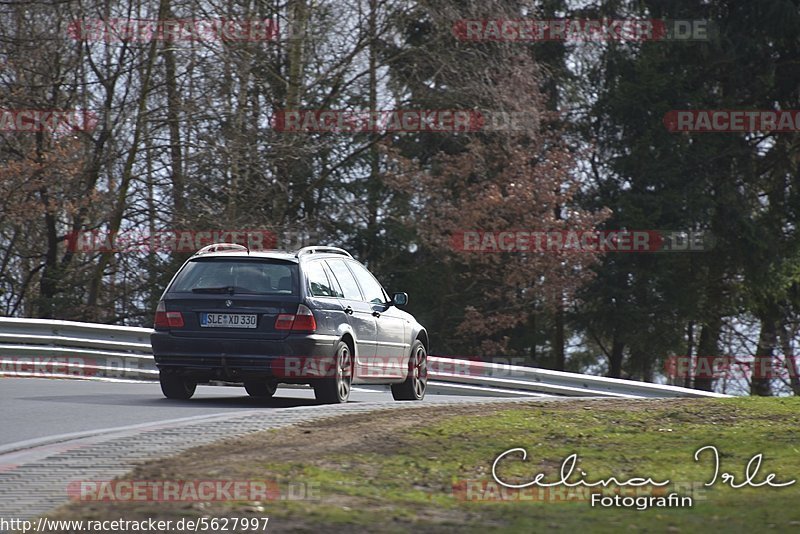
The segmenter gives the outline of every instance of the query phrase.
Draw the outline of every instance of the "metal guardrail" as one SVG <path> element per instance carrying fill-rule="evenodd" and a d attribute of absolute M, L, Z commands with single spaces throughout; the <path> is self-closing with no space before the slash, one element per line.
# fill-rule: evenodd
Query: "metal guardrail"
<path fill-rule="evenodd" d="M 151 329 L 65 321 L 0 317 L 0 375 L 56 378 L 148 381 L 157 380 L 158 374 L 152 355 L 149 337 Z M 428 393 L 435 394 L 505 397 L 544 396 L 584 396 L 626 398 L 692 397 L 726 397 L 720 394 L 678 387 L 511 365 L 429 356 Z"/>
<path fill-rule="evenodd" d="M 67 378 L 137 380 L 157 380 L 158 374 L 152 355 L 150 341 L 151 329 L 65 321 L 0 317 L 0 375 L 13 376 L 42 376 L 50 378 Z"/>

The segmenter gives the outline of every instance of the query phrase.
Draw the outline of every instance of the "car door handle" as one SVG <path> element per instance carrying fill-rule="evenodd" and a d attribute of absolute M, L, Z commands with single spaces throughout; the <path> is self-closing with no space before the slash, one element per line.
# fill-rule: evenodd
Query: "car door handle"
<path fill-rule="evenodd" d="M 382 315 L 379 312 L 375 311 L 373 311 L 372 314 L 373 317 L 379 318 Z"/>
<path fill-rule="evenodd" d="M 349 315 L 351 315 L 354 313 L 352 308 L 351 306 L 347 306 L 344 310 L 345 313 Z"/>

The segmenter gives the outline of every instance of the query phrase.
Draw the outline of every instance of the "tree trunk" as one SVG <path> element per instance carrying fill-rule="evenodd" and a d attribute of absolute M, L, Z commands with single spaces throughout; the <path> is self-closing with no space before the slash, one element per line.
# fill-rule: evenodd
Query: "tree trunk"
<path fill-rule="evenodd" d="M 368 204 L 368 218 L 365 239 L 365 259 L 369 260 L 374 258 L 379 239 L 378 230 L 378 213 L 380 206 L 381 179 L 379 169 L 380 164 L 378 146 L 376 140 L 379 135 L 376 131 L 373 135 L 369 158 L 370 166 L 370 176 L 367 184 Z M 368 28 L 370 40 L 369 51 L 369 111 L 377 111 L 377 33 L 376 21 L 377 13 L 377 0 L 369 0 L 369 13 Z"/>
<path fill-rule="evenodd" d="M 773 372 L 774 350 L 777 343 L 777 310 L 775 305 L 770 303 L 760 317 L 761 327 L 758 345 L 751 372 L 751 395 L 762 396 L 772 396 L 771 379 Z"/>
<path fill-rule="evenodd" d="M 167 115 L 170 143 L 170 162 L 172 174 L 172 186 L 173 208 L 172 220 L 173 230 L 181 229 L 185 223 L 185 182 L 183 170 L 183 160 L 180 130 L 180 122 L 181 100 L 177 84 L 175 56 L 171 43 L 165 42 L 162 52 L 164 58 L 166 93 L 167 91 Z M 168 18 L 172 18 L 171 10 L 168 6 L 167 11 Z"/>
<path fill-rule="evenodd" d="M 692 357 L 694 350 L 694 328 L 695 324 L 694 321 L 689 321 L 687 328 L 687 347 L 685 359 L 688 365 L 684 365 L 679 359 L 677 369 L 687 368 L 688 370 L 686 374 L 683 378 L 683 387 L 690 388 L 692 387 L 692 375 L 691 368 Z"/>
<path fill-rule="evenodd" d="M 304 82 L 305 59 L 304 54 L 309 16 L 309 8 L 307 0 L 292 0 L 289 9 L 291 14 L 288 56 L 288 84 L 286 94 L 286 109 L 295 110 L 301 108 Z M 299 205 L 301 201 L 299 197 L 304 193 L 307 179 L 295 152 L 295 148 L 290 143 L 289 152 L 295 156 L 291 157 L 288 153 L 286 159 L 289 166 L 286 176 L 290 181 L 289 189 L 292 193 L 289 205 Z M 294 220 L 298 219 L 298 213 L 284 213 L 280 222 L 284 223 L 288 220 Z M 287 139 L 297 143 L 299 138 L 291 134 Z"/>
<path fill-rule="evenodd" d="M 562 371 L 565 370 L 566 359 L 565 354 L 565 319 L 564 315 L 563 302 L 559 302 L 558 307 L 555 313 L 555 327 L 553 343 L 554 355 L 554 369 Z"/>
<path fill-rule="evenodd" d="M 725 266 L 722 259 L 712 257 L 708 276 L 706 301 L 704 306 L 702 327 L 698 343 L 694 383 L 695 390 L 712 391 L 714 383 L 714 364 L 719 354 L 719 344 L 722 328 L 722 316 L 720 310 L 723 309 L 724 291 L 723 285 Z M 723 228 L 719 208 L 714 217 L 715 224 L 713 228 Z"/>
<path fill-rule="evenodd" d="M 699 390 L 708 391 L 712 391 L 714 377 L 713 370 L 715 361 L 719 351 L 719 339 L 721 332 L 722 320 L 717 314 L 705 322 L 702 327 L 698 347 L 696 373 L 694 379 L 694 388 Z"/>
<path fill-rule="evenodd" d="M 651 357 L 644 351 L 639 351 L 641 379 L 645 382 L 653 383 L 653 361 Z"/>
<path fill-rule="evenodd" d="M 794 335 L 789 324 L 788 318 L 784 315 L 783 319 L 779 327 L 779 333 L 781 346 L 785 361 L 785 365 L 788 375 L 790 386 L 795 396 L 800 396 L 800 376 L 798 376 L 798 363 L 793 351 L 792 342 Z"/>
<path fill-rule="evenodd" d="M 624 356 L 624 352 L 625 344 L 620 340 L 619 336 L 615 333 L 612 342 L 612 348 L 609 360 L 609 371 L 608 376 L 612 378 L 621 378 L 622 366 Z"/>

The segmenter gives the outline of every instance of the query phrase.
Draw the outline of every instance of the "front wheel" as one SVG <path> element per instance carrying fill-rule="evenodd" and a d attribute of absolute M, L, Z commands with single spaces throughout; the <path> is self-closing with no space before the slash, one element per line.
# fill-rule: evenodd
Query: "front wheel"
<path fill-rule="evenodd" d="M 340 341 L 336 349 L 334 376 L 321 379 L 317 383 L 313 385 L 316 399 L 325 403 L 345 403 L 349 400 L 349 396 L 351 389 L 353 370 L 353 361 L 350 348 L 345 342 Z"/>
<path fill-rule="evenodd" d="M 391 390 L 394 399 L 400 401 L 418 401 L 424 398 L 427 382 L 427 352 L 423 344 L 420 340 L 416 340 L 412 345 L 407 379 L 401 383 L 392 385 Z"/>
<path fill-rule="evenodd" d="M 171 373 L 160 371 L 160 383 L 162 392 L 166 398 L 173 399 L 186 400 L 191 398 L 195 392 L 197 383 L 188 380 L 179 374 Z"/>

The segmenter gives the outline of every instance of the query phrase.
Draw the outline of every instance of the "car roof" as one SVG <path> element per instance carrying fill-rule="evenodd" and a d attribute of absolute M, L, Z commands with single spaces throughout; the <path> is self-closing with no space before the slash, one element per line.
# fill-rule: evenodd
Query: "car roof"
<path fill-rule="evenodd" d="M 248 250 L 242 246 L 242 249 L 210 250 L 205 250 L 215 246 L 216 244 L 205 247 L 194 254 L 190 259 L 209 258 L 217 258 L 221 257 L 230 258 L 251 258 L 274 259 L 298 263 L 302 260 L 318 258 L 338 258 L 353 259 L 349 253 L 342 249 L 332 247 L 316 246 L 304 247 L 296 251 L 276 250 Z"/>
<path fill-rule="evenodd" d="M 220 258 L 237 258 L 246 259 L 248 258 L 277 259 L 288 261 L 298 262 L 298 259 L 293 252 L 277 250 L 260 250 L 251 252 L 231 251 L 208 252 L 200 254 L 196 253 L 189 259 Z"/>

